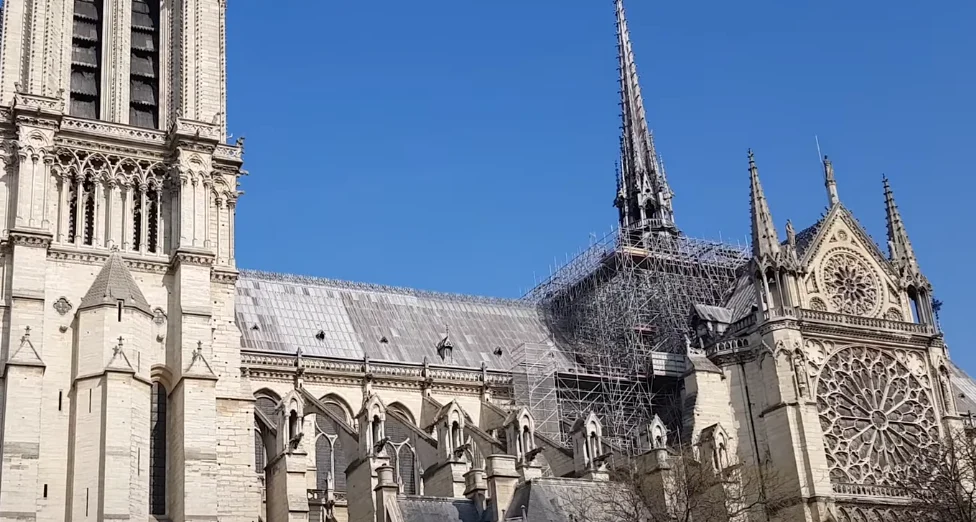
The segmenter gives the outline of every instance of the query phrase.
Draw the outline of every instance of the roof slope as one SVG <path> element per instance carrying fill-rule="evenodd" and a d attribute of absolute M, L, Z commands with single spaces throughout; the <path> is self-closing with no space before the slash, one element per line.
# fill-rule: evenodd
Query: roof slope
<path fill-rule="evenodd" d="M 956 408 L 959 414 L 972 414 L 976 413 L 976 381 L 958 366 L 954 362 L 950 361 L 950 379 L 956 399 Z"/>
<path fill-rule="evenodd" d="M 115 305 L 119 300 L 123 300 L 127 306 L 133 306 L 149 313 L 150 309 L 149 305 L 119 252 L 113 250 L 80 303 L 79 309 L 104 304 Z"/>
<path fill-rule="evenodd" d="M 397 501 L 404 521 L 409 522 L 479 522 L 481 518 L 472 500 L 462 499 L 410 496 L 404 497 L 400 496 Z"/>
<path fill-rule="evenodd" d="M 300 346 L 304 354 L 338 358 L 383 360 L 420 363 L 427 357 L 431 363 L 442 363 L 436 346 L 448 336 L 453 349 L 445 362 L 457 366 L 478 368 L 484 362 L 489 369 L 509 370 L 513 369 L 512 352 L 520 344 L 546 343 L 552 336 L 543 324 L 534 305 L 521 301 L 447 294 L 307 277 L 243 270 L 237 283 L 236 318 L 242 333 L 242 348 L 263 351 L 294 353 Z M 494 353 L 501 347 L 501 355 Z"/>

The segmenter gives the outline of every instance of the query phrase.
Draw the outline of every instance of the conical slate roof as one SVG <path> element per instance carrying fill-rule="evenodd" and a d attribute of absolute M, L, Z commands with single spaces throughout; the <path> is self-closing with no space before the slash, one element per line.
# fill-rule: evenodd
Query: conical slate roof
<path fill-rule="evenodd" d="M 126 306 L 131 306 L 150 313 L 149 305 L 130 272 L 127 268 L 121 255 L 118 251 L 114 251 L 110 255 L 86 294 L 83 298 L 79 307 L 80 309 L 103 304 L 114 304 L 123 299 Z"/>

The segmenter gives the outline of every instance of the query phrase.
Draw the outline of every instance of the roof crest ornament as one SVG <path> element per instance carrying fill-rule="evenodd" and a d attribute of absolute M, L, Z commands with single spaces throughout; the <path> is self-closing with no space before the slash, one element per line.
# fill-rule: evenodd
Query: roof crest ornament
<path fill-rule="evenodd" d="M 831 207 L 837 204 L 839 200 L 833 166 L 827 155 L 823 155 L 823 163 L 825 186 L 827 190 L 828 198 L 828 207 Z"/>

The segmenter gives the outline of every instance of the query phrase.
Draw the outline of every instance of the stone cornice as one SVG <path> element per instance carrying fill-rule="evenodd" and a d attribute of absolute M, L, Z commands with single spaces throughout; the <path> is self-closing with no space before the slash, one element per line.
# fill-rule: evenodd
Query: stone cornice
<path fill-rule="evenodd" d="M 56 244 L 50 248 L 47 255 L 48 259 L 97 266 L 104 264 L 110 252 L 103 250 L 85 250 Z M 150 273 L 165 274 L 169 269 L 169 261 L 164 257 L 124 257 L 132 254 L 124 253 L 123 258 L 126 265 L 130 270 Z"/>
<path fill-rule="evenodd" d="M 162 131 L 107 122 L 74 118 L 67 116 L 62 119 L 61 126 L 61 133 L 72 134 L 76 133 L 85 137 L 95 136 L 108 139 L 114 142 L 135 143 L 157 147 L 162 152 L 167 142 L 167 134 Z"/>
<path fill-rule="evenodd" d="M 213 282 L 235 284 L 239 276 L 239 272 L 234 268 L 222 266 L 215 266 L 211 274 L 211 281 Z"/>
<path fill-rule="evenodd" d="M 429 382 L 432 390 L 479 395 L 485 383 L 490 388 L 505 388 L 511 384 L 511 373 L 492 370 L 484 372 L 480 369 L 425 366 L 420 364 L 415 364 L 385 361 L 369 361 L 369 372 L 374 386 L 390 388 L 421 389 Z M 362 361 L 343 359 L 302 356 L 305 383 L 323 383 L 361 385 L 366 376 Z M 292 382 L 297 367 L 295 356 L 290 354 L 273 354 L 241 350 L 241 373 L 253 379 Z"/>
<path fill-rule="evenodd" d="M 64 111 L 64 103 L 63 99 L 23 93 L 15 93 L 12 109 L 16 112 L 31 112 L 37 114 L 43 114 L 54 117 L 60 117 Z"/>
<path fill-rule="evenodd" d="M 174 266 L 183 265 L 189 265 L 210 267 L 214 265 L 215 257 L 212 252 L 185 248 L 179 248 L 173 255 L 172 262 Z"/>
<path fill-rule="evenodd" d="M 14 229 L 9 232 L 8 240 L 14 245 L 40 248 L 48 248 L 52 240 L 52 234 L 44 230 L 22 229 Z"/>

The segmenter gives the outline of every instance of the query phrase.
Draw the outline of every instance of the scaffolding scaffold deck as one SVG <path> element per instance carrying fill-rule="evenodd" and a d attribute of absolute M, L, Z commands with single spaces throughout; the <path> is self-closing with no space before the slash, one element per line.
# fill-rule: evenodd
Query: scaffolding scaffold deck
<path fill-rule="evenodd" d="M 667 234 L 617 229 L 604 236 L 563 266 L 522 298 L 537 304 L 541 316 L 553 334 L 555 347 L 566 354 L 575 366 L 568 370 L 545 362 L 545 350 L 521 350 L 512 373 L 524 376 L 526 385 L 514 385 L 513 398 L 542 420 L 549 433 L 557 421 L 562 435 L 580 414 L 591 411 L 602 417 L 608 439 L 624 450 L 632 448 L 639 428 L 648 422 L 662 401 L 672 397 L 682 368 L 671 372 L 655 371 L 661 364 L 682 364 L 691 334 L 689 319 L 694 304 L 721 305 L 733 288 L 739 270 L 749 259 L 748 247 Z M 672 377 L 660 378 L 668 372 Z"/>

